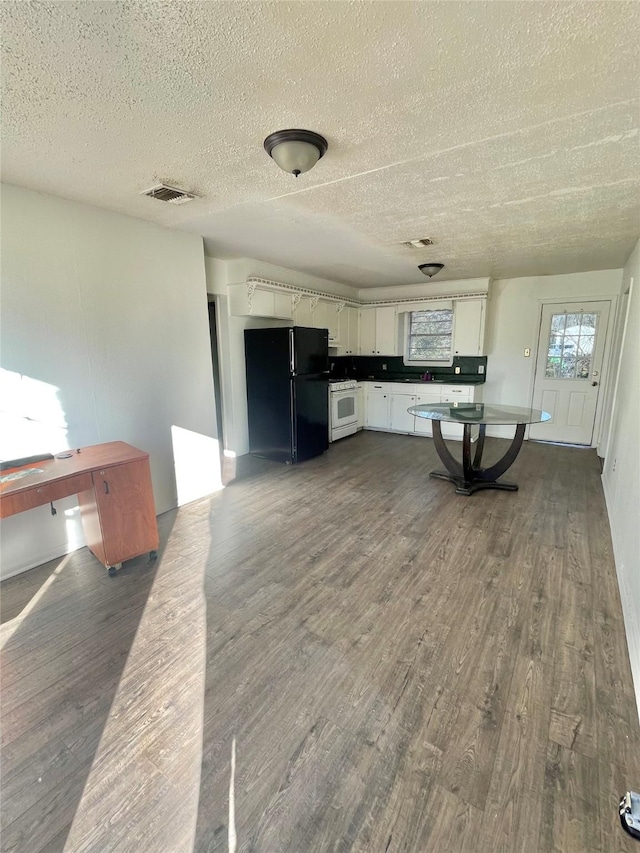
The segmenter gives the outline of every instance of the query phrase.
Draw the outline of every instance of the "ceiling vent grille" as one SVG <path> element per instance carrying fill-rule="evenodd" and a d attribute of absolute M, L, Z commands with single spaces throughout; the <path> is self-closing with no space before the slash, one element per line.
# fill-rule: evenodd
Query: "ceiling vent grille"
<path fill-rule="evenodd" d="M 191 201 L 197 196 L 186 191 L 168 185 L 160 184 L 143 191 L 141 194 L 162 201 L 178 205 Z"/>
<path fill-rule="evenodd" d="M 410 249 L 420 249 L 424 247 L 434 245 L 434 241 L 428 238 L 423 238 L 406 241 L 404 241 L 400 244 Z"/>

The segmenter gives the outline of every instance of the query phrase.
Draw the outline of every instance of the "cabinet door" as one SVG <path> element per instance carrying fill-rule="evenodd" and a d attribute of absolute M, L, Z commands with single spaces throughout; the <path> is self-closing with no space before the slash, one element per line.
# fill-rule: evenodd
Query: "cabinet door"
<path fill-rule="evenodd" d="M 484 354 L 484 340 L 485 308 L 486 300 L 481 299 L 461 300 L 455 302 L 454 323 L 454 354 L 460 356 L 478 356 Z"/>
<path fill-rule="evenodd" d="M 274 317 L 275 313 L 275 296 L 274 292 L 256 288 L 250 300 L 251 311 L 251 315 L 268 318 Z"/>
<path fill-rule="evenodd" d="M 416 416 L 415 419 L 415 432 L 420 435 L 432 436 L 432 420 Z M 425 394 L 416 395 L 416 405 L 431 405 L 440 404 L 441 400 L 441 394 L 437 393 Z"/>
<path fill-rule="evenodd" d="M 338 314 L 339 329 L 338 350 L 338 355 L 356 355 L 358 352 L 358 309 L 346 305 Z"/>
<path fill-rule="evenodd" d="M 306 327 L 311 327 L 312 325 L 311 298 L 307 296 L 301 296 L 300 299 L 294 309 L 294 325 Z"/>
<path fill-rule="evenodd" d="M 359 353 L 362 355 L 374 355 L 376 352 L 376 308 L 362 308 L 359 313 L 360 328 L 359 329 Z"/>
<path fill-rule="evenodd" d="M 374 429 L 388 430 L 390 426 L 389 409 L 389 403 L 390 395 L 379 393 L 370 393 L 366 395 L 365 418 L 365 426 Z"/>
<path fill-rule="evenodd" d="M 148 460 L 139 460 L 93 472 L 94 488 L 102 540 L 103 562 L 110 566 L 158 548 L 158 536 Z"/>
<path fill-rule="evenodd" d="M 392 356 L 397 354 L 397 315 L 395 306 L 381 307 L 375 309 L 375 346 L 376 354 Z"/>
<path fill-rule="evenodd" d="M 353 307 L 345 307 L 344 311 L 347 312 L 348 318 L 348 341 L 347 354 L 352 355 L 356 355 L 358 352 L 358 342 L 359 316 L 358 309 Z"/>
<path fill-rule="evenodd" d="M 274 317 L 289 320 L 291 320 L 293 316 L 292 301 L 292 296 L 290 293 L 282 292 L 274 292 Z"/>
<path fill-rule="evenodd" d="M 326 312 L 327 316 L 327 326 L 329 334 L 329 341 L 335 343 L 339 342 L 340 338 L 339 317 L 340 316 L 337 310 L 337 303 L 332 302 L 327 304 L 327 308 Z"/>
<path fill-rule="evenodd" d="M 416 405 L 416 397 L 408 394 L 394 394 L 391 395 L 390 408 L 390 425 L 392 430 L 407 433 L 413 433 L 415 430 L 415 416 L 407 412 L 408 408 Z"/>
<path fill-rule="evenodd" d="M 349 313 L 348 315 L 349 310 L 346 306 L 337 314 L 338 322 L 338 355 L 349 355 Z"/>
<path fill-rule="evenodd" d="M 329 304 L 320 300 L 318 301 L 313 309 L 312 316 L 312 323 L 313 327 L 318 328 L 328 329 L 329 323 L 328 312 Z"/>

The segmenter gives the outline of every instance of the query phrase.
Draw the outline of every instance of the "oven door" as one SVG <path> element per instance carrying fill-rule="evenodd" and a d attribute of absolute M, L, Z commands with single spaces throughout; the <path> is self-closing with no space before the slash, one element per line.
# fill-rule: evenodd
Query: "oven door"
<path fill-rule="evenodd" d="M 351 389 L 349 390 L 330 392 L 331 408 L 331 429 L 343 427 L 357 422 L 357 389 Z"/>

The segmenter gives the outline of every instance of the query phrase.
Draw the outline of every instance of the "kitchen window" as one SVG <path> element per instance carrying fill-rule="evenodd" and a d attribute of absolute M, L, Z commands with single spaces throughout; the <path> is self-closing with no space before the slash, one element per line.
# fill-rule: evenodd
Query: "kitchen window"
<path fill-rule="evenodd" d="M 452 364 L 453 336 L 453 307 L 406 312 L 406 340 L 405 363 L 409 364 L 432 365 Z"/>

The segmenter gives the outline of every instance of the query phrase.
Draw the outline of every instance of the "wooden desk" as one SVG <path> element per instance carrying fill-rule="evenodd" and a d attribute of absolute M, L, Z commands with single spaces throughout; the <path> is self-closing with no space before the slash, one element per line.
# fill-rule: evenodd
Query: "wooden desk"
<path fill-rule="evenodd" d="M 73 495 L 78 495 L 84 532 L 88 547 L 97 558 L 113 575 L 123 561 L 150 551 L 150 558 L 155 558 L 159 540 L 152 489 L 148 454 L 123 442 L 110 442 L 73 451 L 71 457 L 64 459 L 56 458 L 4 471 L 3 474 L 30 468 L 42 469 L 42 473 L 35 473 L 14 481 L 0 483 L 0 519 Z"/>

